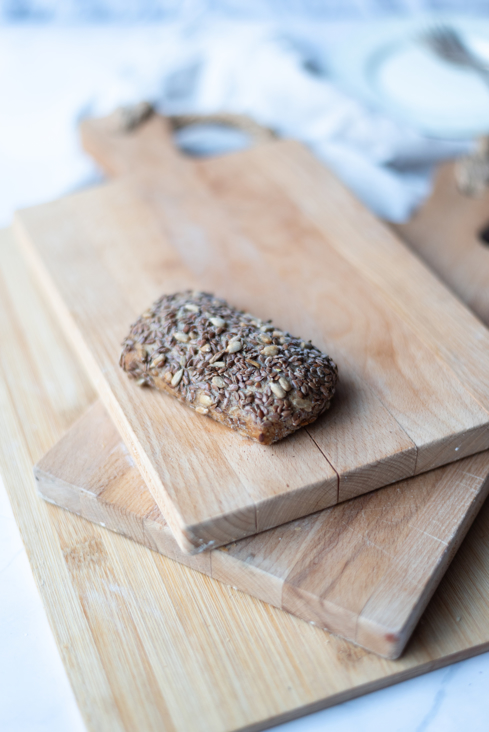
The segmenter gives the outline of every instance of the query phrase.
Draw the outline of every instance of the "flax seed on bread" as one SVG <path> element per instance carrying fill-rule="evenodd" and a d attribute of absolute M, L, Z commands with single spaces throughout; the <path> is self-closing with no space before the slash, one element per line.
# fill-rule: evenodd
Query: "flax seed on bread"
<path fill-rule="evenodd" d="M 123 346 L 120 365 L 139 385 L 154 387 L 179 399 L 196 411 L 228 426 L 245 436 L 265 444 L 271 444 L 313 421 L 330 406 L 337 382 L 337 368 L 332 359 L 313 346 L 252 315 L 237 310 L 211 294 L 193 291 L 187 291 L 161 297 L 133 324 Z"/>

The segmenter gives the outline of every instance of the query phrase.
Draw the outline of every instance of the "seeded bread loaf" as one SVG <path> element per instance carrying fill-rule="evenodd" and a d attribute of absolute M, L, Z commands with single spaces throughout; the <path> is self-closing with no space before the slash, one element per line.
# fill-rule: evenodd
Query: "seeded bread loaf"
<path fill-rule="evenodd" d="M 224 301 L 206 293 L 188 291 L 162 297 L 134 323 L 123 345 L 120 365 L 139 385 L 155 387 L 185 402 L 201 415 L 206 415 L 236 430 L 241 434 L 265 444 L 274 443 L 301 427 L 312 422 L 329 407 L 337 383 L 337 368 L 332 359 L 314 347 L 249 314 L 234 309 Z"/>

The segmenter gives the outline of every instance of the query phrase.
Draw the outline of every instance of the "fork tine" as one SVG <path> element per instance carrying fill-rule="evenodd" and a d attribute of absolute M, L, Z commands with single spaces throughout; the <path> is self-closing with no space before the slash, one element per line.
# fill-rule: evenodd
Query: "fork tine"
<path fill-rule="evenodd" d="M 475 66 L 477 62 L 473 55 L 465 45 L 457 32 L 452 28 L 442 23 L 434 23 L 427 32 L 423 34 L 422 40 L 429 48 L 446 61 L 462 66 Z"/>

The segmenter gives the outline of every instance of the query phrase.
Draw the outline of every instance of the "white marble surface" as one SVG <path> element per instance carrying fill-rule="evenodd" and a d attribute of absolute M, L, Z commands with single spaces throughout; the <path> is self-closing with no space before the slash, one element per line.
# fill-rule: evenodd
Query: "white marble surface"
<path fill-rule="evenodd" d="M 0 731 L 5 732 L 85 732 L 85 727 L 78 709 L 39 595 L 37 591 L 28 560 L 10 505 L 4 486 L 0 479 Z"/>
<path fill-rule="evenodd" d="M 18 105 L 14 114 L 0 116 L 0 225 L 7 225 L 15 208 L 49 199 L 69 189 L 83 179 L 88 182 L 96 180 L 96 172 L 91 163 L 80 155 L 75 131 L 63 125 L 49 133 L 57 139 L 56 149 L 48 149 L 42 143 L 54 109 L 58 110 L 61 119 L 71 109 L 70 84 L 76 84 L 78 94 L 84 83 L 88 94 L 101 58 L 110 58 L 113 64 L 120 64 L 144 33 L 151 35 L 151 30 L 74 29 L 69 35 L 53 30 L 49 39 L 41 39 L 39 29 L 18 29 L 11 31 L 0 28 L 0 106 L 15 92 Z M 77 707 L 41 603 L 3 485 L 0 484 L 0 732 L 83 732 L 85 728 Z M 278 727 L 279 732 L 349 732 L 353 730 L 361 732 L 453 732 L 486 732 L 489 728 L 489 653 Z M 50 87 L 37 84 L 24 88 L 29 78 L 28 60 L 19 50 L 16 67 L 12 44 L 16 33 L 33 52 L 34 63 L 56 81 Z M 42 56 L 46 42 L 58 42 L 58 56 Z M 74 44 L 91 51 L 78 56 L 67 52 Z M 71 62 L 64 65 L 55 62 L 65 53 Z M 338 31 L 330 27 L 328 32 L 332 38 Z"/>

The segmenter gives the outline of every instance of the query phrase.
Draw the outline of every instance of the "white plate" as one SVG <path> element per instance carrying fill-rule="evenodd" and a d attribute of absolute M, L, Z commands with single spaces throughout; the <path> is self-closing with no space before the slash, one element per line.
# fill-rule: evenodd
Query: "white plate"
<path fill-rule="evenodd" d="M 365 24 L 350 36 L 330 56 L 330 69 L 339 84 L 357 96 L 426 134 L 440 138 L 466 138 L 489 133 L 489 85 L 474 72 L 454 66 L 439 59 L 420 42 L 421 35 L 436 24 L 446 24 L 459 32 L 465 43 L 489 63 L 489 19 L 445 15 L 393 21 L 378 21 Z"/>

